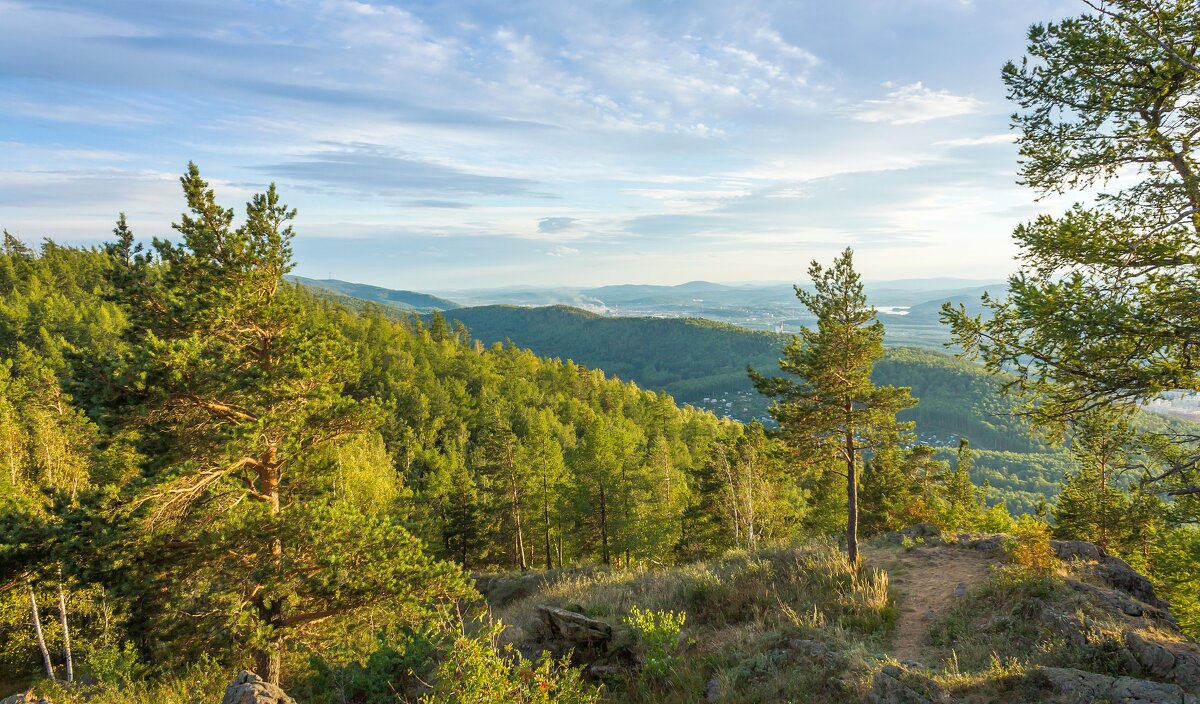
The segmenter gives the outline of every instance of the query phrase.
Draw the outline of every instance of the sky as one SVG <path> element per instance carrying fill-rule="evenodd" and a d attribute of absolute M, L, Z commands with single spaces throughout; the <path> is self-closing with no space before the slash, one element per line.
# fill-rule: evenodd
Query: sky
<path fill-rule="evenodd" d="M 125 0 L 0 0 L 0 225 L 28 242 L 100 243 L 122 210 L 140 238 L 171 237 L 183 203 L 178 177 L 193 160 L 227 206 L 239 206 L 273 181 L 297 212 L 295 274 L 418 290 L 629 283 L 802 281 L 810 259 L 828 260 L 848 245 L 867 280 L 952 276 L 999 280 L 1016 269 L 1011 231 L 1025 219 L 1066 206 L 1017 185 L 1018 156 L 1000 72 L 1005 61 L 1022 57 L 1028 26 L 1087 10 L 1080 0 L 745 0 L 647 1 L 363 2 L 339 0 L 132 2 Z"/>

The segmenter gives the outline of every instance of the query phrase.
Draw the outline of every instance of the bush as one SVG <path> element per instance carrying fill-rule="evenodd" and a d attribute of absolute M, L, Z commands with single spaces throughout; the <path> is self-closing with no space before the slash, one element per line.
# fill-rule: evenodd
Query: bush
<path fill-rule="evenodd" d="M 630 616 L 625 619 L 636 635 L 639 643 L 643 649 L 644 658 L 643 675 L 656 679 L 666 677 L 674 668 L 678 659 L 677 652 L 679 641 L 679 636 L 686 619 L 686 612 L 642 610 L 636 604 L 631 607 Z"/>
<path fill-rule="evenodd" d="M 461 635 L 455 639 L 438 668 L 433 691 L 420 700 L 425 704 L 593 704 L 599 701 L 599 690 L 583 682 L 579 669 L 570 668 L 567 658 L 557 662 L 545 652 L 536 665 L 516 652 L 510 644 L 498 649 L 496 640 L 503 629 L 499 624 L 486 628 L 477 636 Z"/>
<path fill-rule="evenodd" d="M 1005 548 L 1012 562 L 1029 576 L 1038 577 L 1050 577 L 1055 571 L 1055 559 L 1053 550 L 1050 545 L 1050 528 L 1044 521 L 1026 515 L 1020 517 L 1015 523 L 1011 538 L 1005 542 Z"/>

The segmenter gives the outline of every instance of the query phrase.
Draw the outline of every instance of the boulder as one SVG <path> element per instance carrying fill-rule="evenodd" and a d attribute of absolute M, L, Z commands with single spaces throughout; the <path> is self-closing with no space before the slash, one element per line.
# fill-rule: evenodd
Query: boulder
<path fill-rule="evenodd" d="M 226 689 L 221 704 L 296 704 L 295 700 L 290 697 L 279 687 L 264 680 L 254 673 L 243 669 Z"/>
<path fill-rule="evenodd" d="M 597 652 L 605 652 L 613 637 L 612 627 L 607 623 L 587 617 L 582 614 L 551 606 L 537 606 L 538 613 L 549 639 L 564 642 L 574 648 Z"/>
<path fill-rule="evenodd" d="M 884 534 L 883 539 L 896 544 L 903 543 L 905 539 L 914 540 L 920 539 L 924 545 L 939 545 L 943 543 L 943 535 L 940 529 L 931 523 L 923 522 L 895 531 Z"/>
<path fill-rule="evenodd" d="M 869 704 L 953 704 L 954 700 L 933 680 L 920 674 L 895 665 L 886 665 L 873 675 L 872 687 L 866 699 Z"/>
<path fill-rule="evenodd" d="M 1169 604 L 1154 593 L 1153 585 L 1148 578 L 1134 570 L 1130 565 L 1120 558 L 1110 555 L 1106 555 L 1095 568 L 1095 574 L 1115 589 L 1120 590 L 1145 603 L 1162 610 L 1169 610 Z"/>
<path fill-rule="evenodd" d="M 1177 631 L 1179 627 L 1177 622 L 1173 617 L 1170 612 L 1135 599 L 1124 592 L 1113 589 L 1108 589 L 1074 579 L 1065 579 L 1065 585 L 1090 597 L 1095 601 L 1114 611 L 1118 611 L 1130 617 L 1143 617 L 1151 620 L 1159 626 L 1168 630 Z"/>
<path fill-rule="evenodd" d="M 1177 685 L 1126 677 L 1117 677 L 1069 668 L 1059 668 L 1043 667 L 1030 674 L 1030 679 L 1043 689 L 1050 690 L 1072 704 L 1200 704 L 1200 700 Z"/>
<path fill-rule="evenodd" d="M 1051 540 L 1050 544 L 1056 555 L 1060 560 L 1069 561 L 1073 559 L 1094 562 L 1102 561 L 1107 555 L 1099 546 L 1089 542 L 1078 540 Z"/>
<path fill-rule="evenodd" d="M 49 700 L 36 695 L 31 691 L 27 691 L 21 693 L 15 694 L 0 700 L 0 704 L 51 704 L 53 703 Z"/>
<path fill-rule="evenodd" d="M 1003 551 L 1004 546 L 1005 536 L 999 534 L 981 535 L 960 534 L 957 541 L 964 547 L 989 553 L 999 553 Z"/>
<path fill-rule="evenodd" d="M 1129 629 L 1124 635 L 1125 645 L 1140 667 L 1141 673 L 1174 682 L 1187 691 L 1200 694 L 1200 650 L 1193 641 L 1161 639 Z"/>

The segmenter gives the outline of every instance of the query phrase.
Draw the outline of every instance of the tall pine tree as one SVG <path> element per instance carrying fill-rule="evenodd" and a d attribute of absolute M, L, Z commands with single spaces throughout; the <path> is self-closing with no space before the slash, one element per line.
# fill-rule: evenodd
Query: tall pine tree
<path fill-rule="evenodd" d="M 896 420 L 897 413 L 916 404 L 905 387 L 877 386 L 870 380 L 874 364 L 883 354 L 883 325 L 877 319 L 875 309 L 867 304 L 860 276 L 853 269 L 853 252 L 848 247 L 827 270 L 814 260 L 808 270 L 815 289 L 812 293 L 795 286 L 796 295 L 817 320 L 816 330 L 805 327 L 788 343 L 779 367 L 789 376 L 771 377 L 749 370 L 757 390 L 774 399 L 770 413 L 780 424 L 789 442 L 804 455 L 838 463 L 845 482 L 847 501 L 846 539 L 849 561 L 858 564 L 858 474 L 864 450 L 877 451 L 895 439 L 898 431 L 910 427 Z"/>

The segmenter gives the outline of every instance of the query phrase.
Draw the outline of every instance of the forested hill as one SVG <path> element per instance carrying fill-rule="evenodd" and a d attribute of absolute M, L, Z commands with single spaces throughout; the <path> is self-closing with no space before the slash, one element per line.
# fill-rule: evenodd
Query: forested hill
<path fill-rule="evenodd" d="M 750 388 L 744 367 L 748 364 L 758 367 L 774 366 L 778 357 L 783 337 L 698 318 L 606 317 L 568 306 L 526 307 L 499 305 L 456 309 L 446 314 L 447 320 L 463 322 L 474 337 L 488 344 L 509 340 L 540 355 L 567 359 L 637 383 L 645 388 L 665 390 L 679 400 L 694 403 L 723 391 L 743 391 Z"/>
<path fill-rule="evenodd" d="M 529 308 L 510 306 L 461 308 L 446 314 L 449 320 L 462 322 L 475 338 L 487 344 L 507 341 L 543 356 L 567 359 L 633 381 L 645 388 L 667 391 L 679 401 L 704 406 L 742 420 L 764 416 L 766 401 L 754 393 L 745 370 L 748 365 L 766 373 L 774 370 L 788 336 L 755 331 L 701 319 L 607 317 L 564 306 Z M 951 436 L 965 435 L 983 449 L 1028 451 L 1036 448 L 1009 416 L 1012 409 L 998 394 L 998 382 L 976 365 L 945 354 L 908 348 L 892 348 L 876 369 L 877 382 L 911 387 L 922 403 L 910 413 L 924 434 L 948 441 Z"/>
<path fill-rule="evenodd" d="M 374 286 L 332 279 L 312 279 L 299 276 L 289 275 L 288 279 L 312 288 L 352 298 L 359 299 L 421 313 L 450 310 L 460 306 L 452 301 L 428 294 L 403 290 L 395 290 Z"/>
<path fill-rule="evenodd" d="M 644 388 L 665 390 L 682 403 L 689 403 L 745 421 L 766 416 L 767 401 L 753 390 L 746 373 L 747 365 L 768 373 L 776 370 L 781 350 L 789 336 L 754 331 L 701 319 L 607 317 L 564 306 L 539 307 L 487 306 L 456 309 L 446 314 L 448 320 L 462 322 L 474 338 L 489 344 L 507 341 L 546 357 L 567 359 L 637 383 Z M 900 417 L 915 421 L 919 440 L 937 446 L 952 447 L 965 436 L 979 452 L 972 476 L 976 482 L 988 481 L 993 499 L 1003 499 L 1013 512 L 1032 511 L 1041 499 L 1052 500 L 1071 461 L 1064 450 L 1047 448 L 1031 438 L 1021 422 L 1013 416 L 1014 406 L 1000 394 L 1000 382 L 975 364 L 941 353 L 911 348 L 890 348 L 874 370 L 877 383 L 910 387 L 919 404 Z"/>

